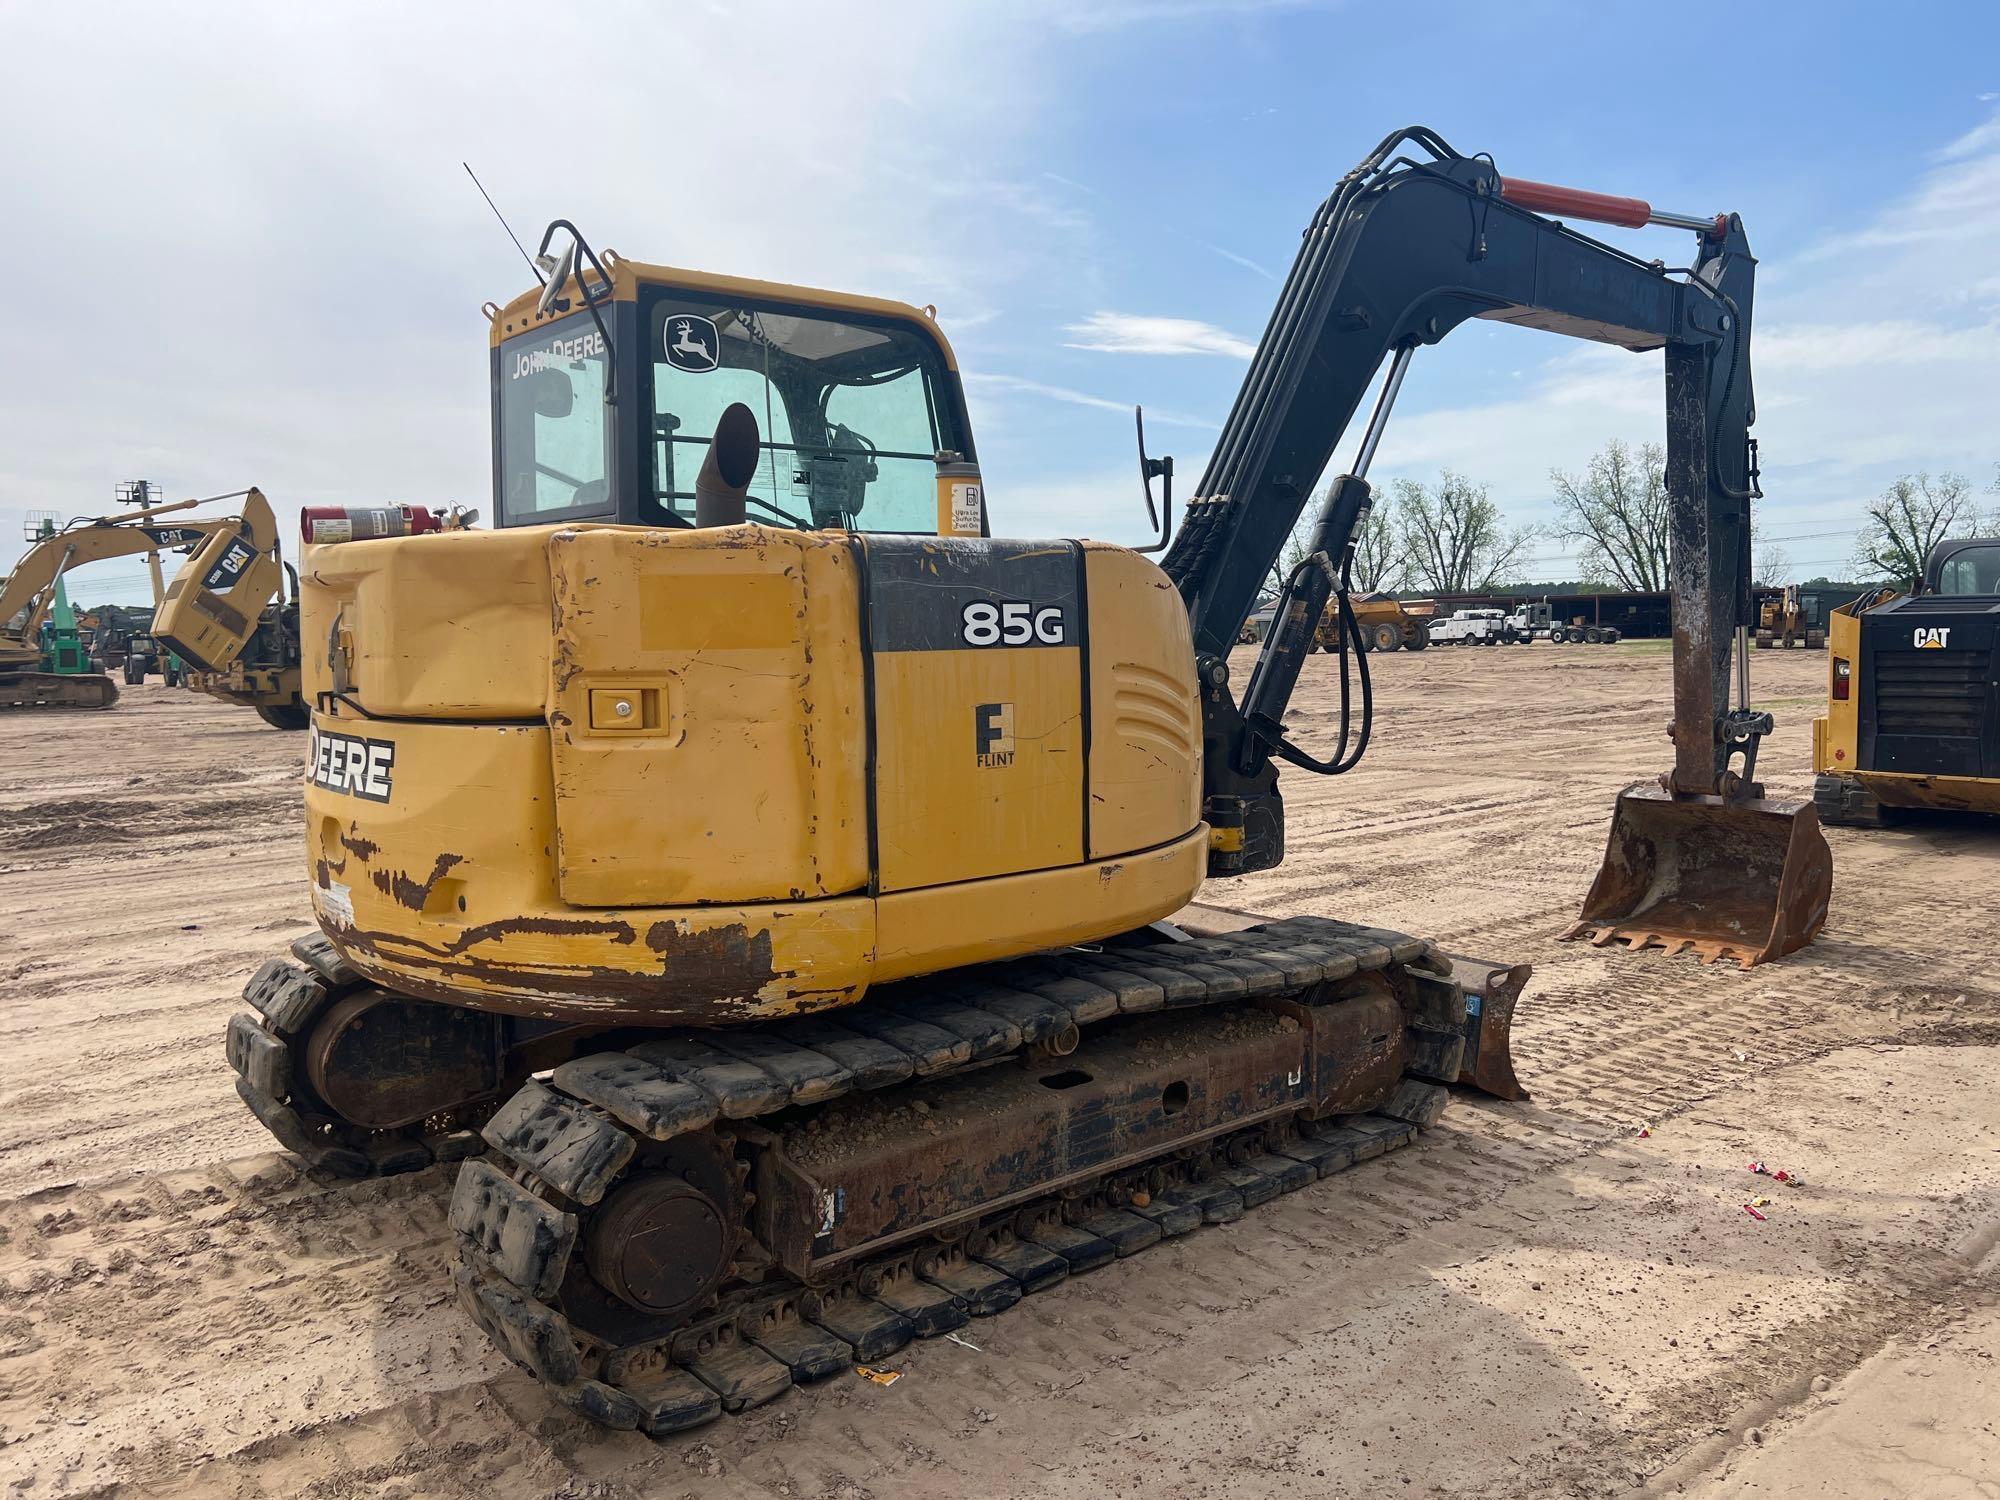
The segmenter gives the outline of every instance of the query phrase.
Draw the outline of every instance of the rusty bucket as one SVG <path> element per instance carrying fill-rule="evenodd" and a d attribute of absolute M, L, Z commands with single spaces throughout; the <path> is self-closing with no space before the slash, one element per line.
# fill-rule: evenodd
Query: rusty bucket
<path fill-rule="evenodd" d="M 1577 923 L 1564 934 L 1565 939 L 1586 938 L 1600 947 L 1618 941 L 1637 949 L 1660 946 L 1672 953 L 1694 951 L 1707 964 L 1728 956 L 1747 968 L 1792 952 L 1807 944 L 1824 926 L 1832 887 L 1832 860 L 1813 804 L 1671 794 L 1656 784 L 1642 783 L 1625 788 L 1616 804 L 1605 856 Z"/>

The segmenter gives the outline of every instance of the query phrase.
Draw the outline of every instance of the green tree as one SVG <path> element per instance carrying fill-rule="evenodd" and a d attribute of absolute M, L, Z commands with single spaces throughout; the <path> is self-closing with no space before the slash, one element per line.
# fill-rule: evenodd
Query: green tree
<path fill-rule="evenodd" d="M 1975 530 L 1980 519 L 1972 490 L 1964 477 L 1949 472 L 1934 477 L 1922 471 L 1896 479 L 1867 509 L 1868 517 L 1857 536 L 1853 561 L 1860 581 L 1883 581 L 1909 592 L 1921 585 L 1924 564 L 1932 548 L 1943 539 Z"/>
<path fill-rule="evenodd" d="M 1433 487 L 1405 478 L 1393 482 L 1394 525 L 1404 572 L 1411 582 L 1430 591 L 1448 594 L 1482 591 L 1515 578 L 1535 536 L 1533 527 L 1507 529 L 1500 508 L 1490 499 L 1486 488 L 1446 469 Z"/>
<path fill-rule="evenodd" d="M 1550 470 L 1558 519 L 1554 534 L 1580 544 L 1586 580 L 1637 592 L 1659 592 L 1667 587 L 1669 549 L 1668 498 L 1664 477 L 1664 450 L 1656 443 L 1641 444 L 1636 453 L 1614 438 L 1592 458 L 1581 476 Z"/>

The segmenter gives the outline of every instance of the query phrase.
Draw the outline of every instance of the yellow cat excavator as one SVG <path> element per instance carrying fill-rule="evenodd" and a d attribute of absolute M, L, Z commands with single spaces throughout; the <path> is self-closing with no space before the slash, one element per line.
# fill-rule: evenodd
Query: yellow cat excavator
<path fill-rule="evenodd" d="M 1518 1098 L 1504 1043 L 1525 967 L 1450 956 L 1427 939 L 1323 915 L 1272 920 L 1188 906 L 1206 877 L 1272 868 L 1285 854 L 1279 761 L 1298 775 L 1349 771 L 1370 738 L 1372 692 L 1346 583 L 1351 540 L 1371 501 L 1366 473 L 1414 353 L 1479 316 L 1667 354 L 1679 603 L 1695 611 L 1676 646 L 1677 774 L 1646 793 L 1624 859 L 1674 861 L 1675 811 L 1727 897 L 1756 895 L 1727 869 L 1729 825 L 1787 817 L 1724 767 L 1768 725 L 1732 718 L 1719 696 L 1736 598 L 1710 603 L 1747 536 L 1749 250 L 1735 216 L 1645 216 L 1696 232 L 1694 271 L 1676 274 L 1589 240 L 1533 210 L 1630 214 L 1630 202 L 1539 188 L 1413 128 L 1389 136 L 1321 205 L 1184 523 L 1172 533 L 1171 460 L 1139 454 L 1163 562 L 1096 541 L 992 538 L 956 363 L 931 315 L 901 304 L 643 264 L 594 252 L 565 220 L 543 235 L 540 290 L 490 306 L 495 529 L 474 531 L 406 507 L 306 513 L 301 593 L 311 725 L 305 798 L 315 935 L 256 971 L 226 1041 L 241 1097 L 281 1142 L 324 1172 L 379 1175 L 463 1157 L 450 1211 L 461 1305 L 559 1401 L 603 1424 L 667 1433 L 866 1361 L 1409 1141 L 1461 1077 Z M 1387 364 L 1351 473 L 1336 479 L 1244 688 L 1233 688 L 1227 656 L 1346 426 Z M 1331 748 L 1299 745 L 1282 720 L 1328 600 L 1341 612 L 1342 733 Z M 1819 866 L 1817 902 L 1784 931 L 1776 870 L 1759 912 L 1712 910 L 1666 870 L 1633 901 L 1670 889 L 1696 939 L 1745 922 L 1784 952 L 1818 929 L 1829 879 Z"/>
<path fill-rule="evenodd" d="M 275 545 L 275 523 L 260 493 L 249 491 L 242 517 L 164 520 L 206 502 L 191 500 L 149 506 L 124 514 L 81 519 L 39 536 L 0 583 L 0 707 L 109 708 L 118 698 L 116 686 L 102 674 L 70 675 L 39 671 L 41 629 L 55 605 L 58 581 L 68 572 L 93 562 L 163 551 L 201 548 L 218 536 L 253 536 L 260 524 L 269 544 Z"/>
<path fill-rule="evenodd" d="M 286 602 L 276 523 L 267 499 L 255 487 L 235 494 L 144 506 L 124 514 L 80 519 L 37 539 L 0 585 L 0 708 L 41 707 L 110 708 L 119 698 L 115 683 L 101 673 L 75 675 L 40 671 L 40 631 L 56 600 L 58 579 L 89 562 L 175 550 L 190 554 L 164 591 L 151 634 L 189 665 L 187 686 L 252 707 L 274 727 L 305 728 L 299 684 L 296 602 Z M 181 514 L 202 504 L 241 498 L 239 515 L 187 518 Z"/>

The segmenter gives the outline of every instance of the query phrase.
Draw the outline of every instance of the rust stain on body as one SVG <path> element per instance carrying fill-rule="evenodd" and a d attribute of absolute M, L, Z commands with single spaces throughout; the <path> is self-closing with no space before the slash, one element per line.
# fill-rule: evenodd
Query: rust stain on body
<path fill-rule="evenodd" d="M 637 933 L 629 922 L 616 919 L 539 918 L 522 916 L 497 920 L 466 929 L 446 947 L 445 952 L 455 957 L 482 942 L 517 934 L 530 934 L 548 936 L 609 936 L 613 942 L 623 945 L 636 943 Z"/>
<path fill-rule="evenodd" d="M 371 872 L 371 879 L 378 889 L 412 911 L 422 912 L 434 887 L 452 868 L 463 862 L 463 856 L 447 853 L 438 856 L 428 878 L 419 883 L 401 871 L 378 870 Z"/>
<path fill-rule="evenodd" d="M 365 864 L 379 851 L 379 846 L 376 842 L 358 835 L 358 823 L 350 825 L 350 832 L 338 834 L 338 843 Z"/>

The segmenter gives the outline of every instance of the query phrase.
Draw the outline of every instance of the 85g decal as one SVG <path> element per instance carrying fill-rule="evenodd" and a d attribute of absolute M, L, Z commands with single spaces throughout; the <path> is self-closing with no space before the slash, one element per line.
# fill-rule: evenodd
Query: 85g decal
<path fill-rule="evenodd" d="M 1057 646 L 1066 644 L 1066 619 L 1063 607 L 1056 605 L 1037 605 L 1030 601 L 993 601 L 980 600 L 966 604 L 961 611 L 960 639 L 964 645 L 979 648 L 999 646 L 1014 647 L 1034 645 Z"/>

